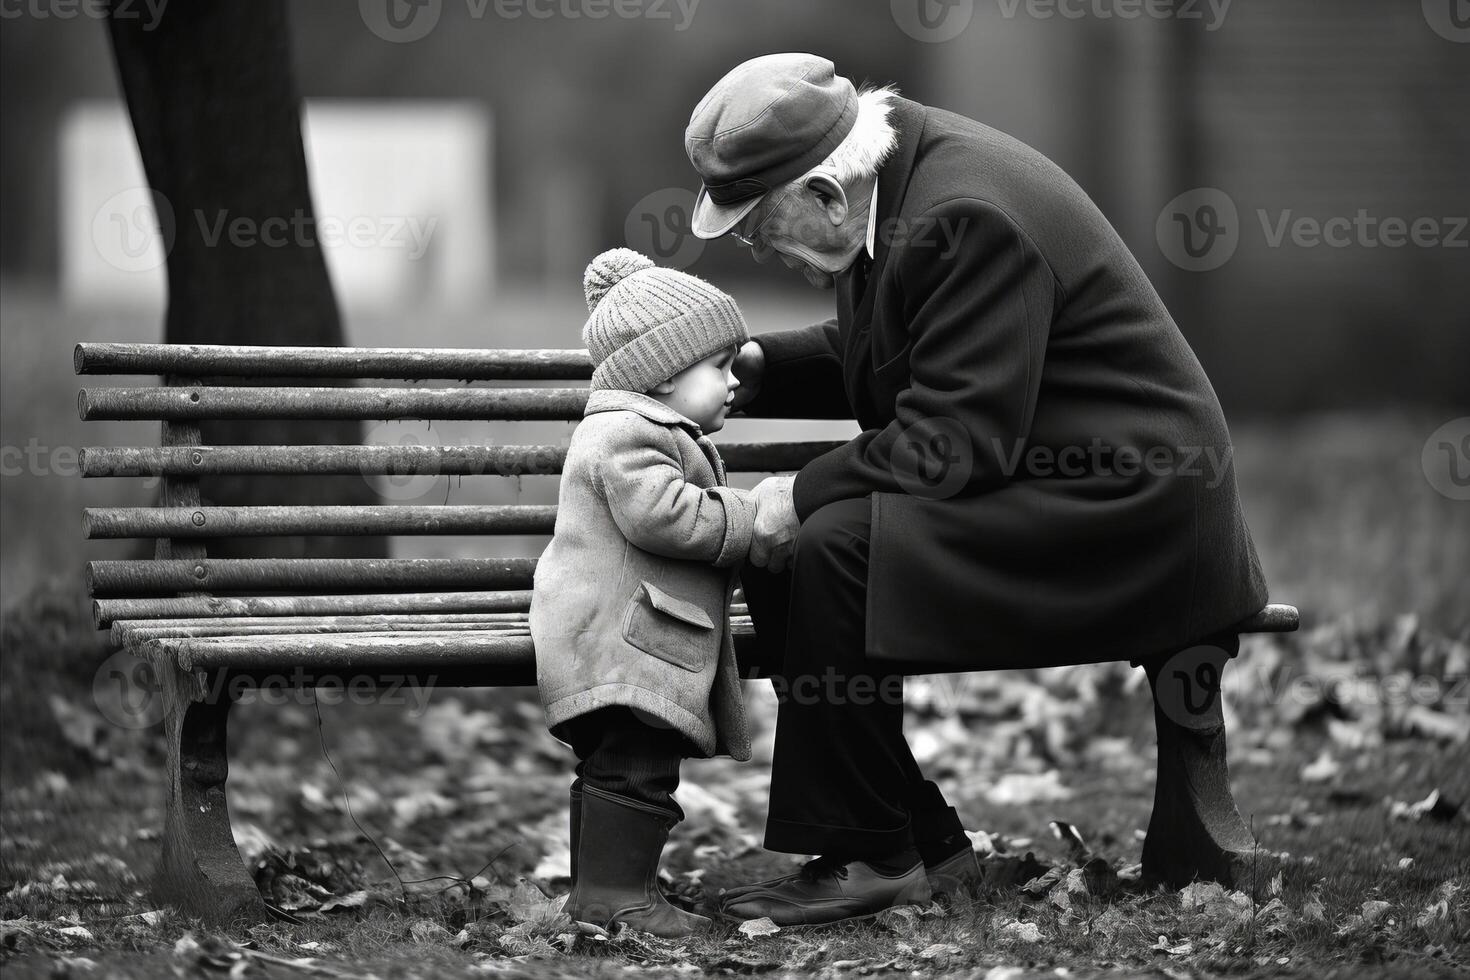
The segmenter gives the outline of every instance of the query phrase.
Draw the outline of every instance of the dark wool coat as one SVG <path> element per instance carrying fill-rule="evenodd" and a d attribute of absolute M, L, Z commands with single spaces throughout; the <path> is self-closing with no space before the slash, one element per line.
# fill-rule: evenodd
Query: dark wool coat
<path fill-rule="evenodd" d="M 903 661 L 907 670 L 951 670 L 1088 663 L 1174 652 L 1255 613 L 1268 600 L 1265 583 L 1238 499 L 1224 414 L 1201 366 L 1137 262 L 1096 206 L 1066 174 L 1038 151 L 967 118 L 896 97 L 892 115 L 900 140 L 877 180 L 876 249 L 836 280 L 837 318 L 807 329 L 758 335 L 768 366 L 750 415 L 858 419 L 861 434 L 803 467 L 794 479 L 794 506 L 803 520 L 831 501 L 872 495 L 872 524 L 866 632 L 868 655 Z"/>

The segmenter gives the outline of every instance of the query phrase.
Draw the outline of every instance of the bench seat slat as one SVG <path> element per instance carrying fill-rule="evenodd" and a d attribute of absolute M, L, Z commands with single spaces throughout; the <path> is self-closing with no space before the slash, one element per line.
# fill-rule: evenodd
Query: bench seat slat
<path fill-rule="evenodd" d="M 592 376 L 592 363 L 585 349 L 346 348 L 311 346 L 210 345 L 122 343 L 79 343 L 74 350 L 74 370 L 78 375 L 155 375 L 316 378 L 439 379 L 474 380 L 587 380 Z"/>
<path fill-rule="evenodd" d="M 306 445 L 298 446 L 87 447 L 80 450 L 78 464 L 81 475 L 90 478 L 113 477 L 235 475 L 484 475 L 507 476 L 560 474 L 565 461 L 566 447 L 553 445 L 484 446 L 396 445 L 339 446 Z M 797 470 L 815 458 L 843 444 L 838 440 L 756 443 L 719 443 L 721 455 L 729 472 L 776 472 Z"/>
<path fill-rule="evenodd" d="M 1288 632 L 1296 631 L 1300 624 L 1299 610 L 1292 605 L 1272 603 L 1236 625 L 1232 630 L 1240 634 L 1257 633 Z"/>
<path fill-rule="evenodd" d="M 177 421 L 243 419 L 341 419 L 352 420 L 415 419 L 534 421 L 582 419 L 588 393 L 586 388 L 377 388 L 162 386 L 81 389 L 77 401 L 81 420 L 154 420 Z"/>
<path fill-rule="evenodd" d="M 94 621 L 100 630 L 120 620 L 149 620 L 209 617 L 255 617 L 301 615 L 361 615 L 441 612 L 477 613 L 526 611 L 529 607 L 531 592 L 523 590 L 506 591 L 466 591 L 383 593 L 326 595 L 222 596 L 201 594 L 153 598 L 134 597 L 98 599 L 93 602 Z"/>
<path fill-rule="evenodd" d="M 510 614 L 508 619 L 475 618 L 472 614 L 465 614 L 466 618 L 452 620 L 445 617 L 435 617 L 427 621 L 417 621 L 407 617 L 364 617 L 361 622 L 351 622 L 348 618 L 327 617 L 315 622 L 297 619 L 283 621 L 267 618 L 251 621 L 204 621 L 190 626 L 168 621 L 157 624 L 145 620 L 143 625 L 112 626 L 111 636 L 114 642 L 131 647 L 149 640 L 179 637 L 249 636 L 294 633 L 316 633 L 413 632 L 459 630 L 525 632 L 530 627 L 525 615 Z"/>
<path fill-rule="evenodd" d="M 84 535 L 91 539 L 322 535 L 548 534 L 553 530 L 556 511 L 555 505 L 402 505 L 394 506 L 301 505 L 284 506 L 171 508 L 156 507 L 84 509 Z"/>
<path fill-rule="evenodd" d="M 149 657 L 170 659 L 185 671 L 222 668 L 261 669 L 303 666 L 332 669 L 367 669 L 391 667 L 501 667 L 534 664 L 534 650 L 529 632 L 515 635 L 492 631 L 445 630 L 416 632 L 293 633 L 246 636 L 154 639 L 140 644 L 135 651 Z M 747 616 L 732 619 L 731 630 L 738 639 L 754 636 Z"/>
<path fill-rule="evenodd" d="M 359 588 L 412 591 L 427 589 L 529 589 L 537 560 L 533 558 L 459 558 L 207 559 L 89 561 L 86 582 L 93 597 L 154 595 L 193 590 L 348 590 Z"/>

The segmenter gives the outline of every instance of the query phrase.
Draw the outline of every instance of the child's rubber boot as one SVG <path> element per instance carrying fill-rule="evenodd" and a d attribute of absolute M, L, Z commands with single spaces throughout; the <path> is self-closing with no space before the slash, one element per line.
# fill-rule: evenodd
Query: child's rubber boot
<path fill-rule="evenodd" d="M 712 924 L 708 918 L 680 910 L 664 899 L 656 884 L 662 850 L 677 816 L 668 811 L 591 787 L 582 787 L 581 825 L 576 856 L 577 878 L 563 910 L 575 921 L 589 923 L 610 931 L 619 923 L 664 938 L 685 938 L 708 928 Z"/>
<path fill-rule="evenodd" d="M 583 795 L 580 777 L 572 784 L 569 795 L 570 803 L 569 811 L 570 867 L 570 878 L 574 887 L 578 876 L 578 857 L 581 823 L 581 814 Z"/>

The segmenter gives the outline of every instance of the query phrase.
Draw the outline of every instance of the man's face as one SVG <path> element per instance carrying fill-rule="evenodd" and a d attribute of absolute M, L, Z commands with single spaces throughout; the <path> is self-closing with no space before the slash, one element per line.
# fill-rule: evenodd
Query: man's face
<path fill-rule="evenodd" d="M 777 254 L 789 268 L 801 270 L 808 282 L 819 288 L 833 288 L 835 276 L 850 267 L 865 246 L 869 197 L 850 204 L 846 193 L 837 194 L 837 185 L 829 180 L 815 180 L 808 174 L 780 186 L 769 193 L 730 233 L 738 242 L 750 248 L 756 261 L 763 264 Z"/>

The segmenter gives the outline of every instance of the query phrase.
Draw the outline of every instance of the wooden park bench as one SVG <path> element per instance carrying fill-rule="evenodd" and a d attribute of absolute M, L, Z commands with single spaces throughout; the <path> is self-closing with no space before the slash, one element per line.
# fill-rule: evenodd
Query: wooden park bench
<path fill-rule="evenodd" d="M 581 419 L 591 370 L 586 351 L 246 347 L 88 343 L 75 350 L 75 371 L 81 375 L 161 376 L 163 385 L 82 389 L 78 405 L 82 420 L 160 420 L 161 446 L 84 448 L 79 463 L 82 476 L 148 478 L 161 481 L 157 506 L 88 508 L 83 519 L 87 538 L 154 539 L 154 559 L 93 561 L 86 567 L 96 623 L 118 646 L 153 664 L 163 702 L 168 757 L 166 821 L 154 891 L 158 898 L 213 923 L 268 912 L 234 842 L 226 800 L 227 722 L 232 700 L 251 684 L 288 677 L 305 687 L 322 677 L 396 683 L 406 675 L 438 686 L 505 686 L 534 684 L 533 648 L 526 620 L 535 558 L 210 558 L 209 540 L 261 536 L 502 534 L 550 534 L 554 505 L 476 505 L 212 506 L 200 502 L 200 477 L 234 475 L 559 474 L 566 450 L 556 445 L 335 445 L 207 446 L 200 439 L 200 421 L 221 419 L 441 419 L 517 421 Z M 1197 877 L 1233 882 L 1254 846 L 1230 793 L 1218 681 L 1225 661 L 1238 652 L 1239 634 L 1295 630 L 1297 609 L 1272 604 L 1233 629 L 1186 651 L 1140 651 L 1154 697 L 1159 750 L 1155 801 L 1142 856 L 1144 873 L 1177 886 Z M 765 442 L 720 446 L 731 472 L 791 472 L 838 442 Z M 731 618 L 743 672 L 758 676 L 750 618 L 738 604 Z M 438 386 L 373 387 L 387 379 L 447 379 Z"/>

